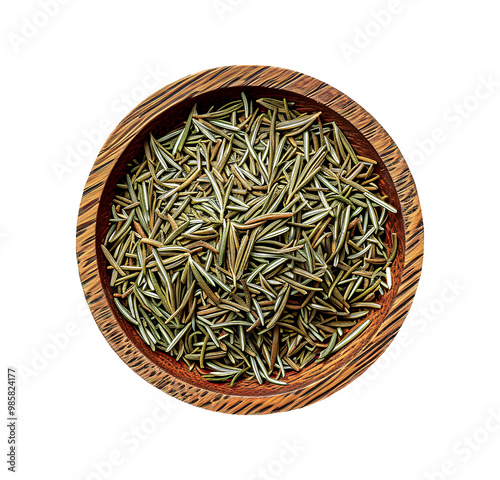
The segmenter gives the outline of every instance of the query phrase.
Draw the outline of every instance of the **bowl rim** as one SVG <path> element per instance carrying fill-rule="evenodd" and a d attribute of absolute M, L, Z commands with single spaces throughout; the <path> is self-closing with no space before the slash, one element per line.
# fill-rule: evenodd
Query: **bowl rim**
<path fill-rule="evenodd" d="M 164 87 L 148 97 L 130 112 L 117 126 L 103 145 L 86 182 L 79 209 L 76 240 L 78 268 L 83 289 L 92 314 L 106 340 L 127 365 L 149 383 L 178 399 L 209 410 L 241 414 L 259 414 L 291 410 L 311 404 L 332 394 L 357 378 L 385 351 L 403 324 L 416 292 L 423 261 L 423 220 L 416 187 L 407 164 L 393 140 L 376 120 L 358 104 L 342 92 L 317 79 L 295 71 L 277 67 L 254 65 L 235 65 L 209 69 L 187 76 Z M 144 126 L 173 106 L 204 93 L 223 88 L 240 88 L 255 87 L 287 90 L 319 103 L 341 115 L 359 131 L 376 151 L 389 173 L 399 198 L 404 227 L 404 255 L 399 288 L 377 331 L 371 335 L 369 344 L 358 338 L 346 348 L 352 353 L 342 367 L 351 371 L 342 376 L 330 374 L 295 389 L 252 396 L 225 394 L 188 383 L 170 374 L 152 362 L 136 347 L 117 322 L 102 289 L 97 260 L 96 230 L 99 205 L 109 174 L 127 147 Z"/>

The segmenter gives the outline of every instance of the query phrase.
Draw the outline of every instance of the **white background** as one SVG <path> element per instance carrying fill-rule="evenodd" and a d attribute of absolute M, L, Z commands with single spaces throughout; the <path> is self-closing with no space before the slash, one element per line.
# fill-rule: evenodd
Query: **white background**
<path fill-rule="evenodd" d="M 18 479 L 78 480 L 160 478 L 253 480 L 261 478 L 304 479 L 500 479 L 500 359 L 498 219 L 499 191 L 500 29 L 498 4 L 490 0 L 462 1 L 400 0 L 316 1 L 212 0 L 184 1 L 65 0 L 51 1 L 50 17 L 36 0 L 4 2 L 1 18 L 2 85 L 2 144 L 0 208 L 2 419 L 6 414 L 6 366 L 18 368 Z M 133 106 L 161 87 L 181 77 L 211 67 L 232 64 L 270 64 L 301 71 L 329 83 L 356 100 L 382 123 L 404 153 L 417 183 L 425 224 L 425 263 L 419 289 L 411 313 L 391 348 L 362 378 L 331 397 L 299 411 L 257 417 L 232 416 L 205 411 L 170 398 L 141 379 L 112 351 L 96 326 L 85 303 L 77 271 L 75 233 L 78 206 L 89 171 L 107 134 Z M 7 429 L 2 427 L 0 478 L 8 478 L 5 460 Z"/>

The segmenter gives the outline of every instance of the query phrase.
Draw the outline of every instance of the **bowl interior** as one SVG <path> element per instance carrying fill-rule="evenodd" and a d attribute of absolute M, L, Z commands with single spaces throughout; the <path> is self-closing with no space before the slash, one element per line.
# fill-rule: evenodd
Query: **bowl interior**
<path fill-rule="evenodd" d="M 391 234 L 396 231 L 398 237 L 398 253 L 391 269 L 392 287 L 379 301 L 383 307 L 379 310 L 373 310 L 368 316 L 372 321 L 367 330 L 344 349 L 327 361 L 317 365 L 313 363 L 300 372 L 288 371 L 286 376 L 287 386 L 281 386 L 270 384 L 259 386 L 255 380 L 246 379 L 239 381 L 232 387 L 225 383 L 211 383 L 203 379 L 201 375 L 195 371 L 190 372 L 186 366 L 163 352 L 153 352 L 143 342 L 133 328 L 118 311 L 113 301 L 113 292 L 110 286 L 110 272 L 100 246 L 107 232 L 112 200 L 115 194 L 117 185 L 126 171 L 128 163 L 138 155 L 142 156 L 143 142 L 150 131 L 155 135 L 161 135 L 179 126 L 187 117 L 194 103 L 198 104 L 200 112 L 214 105 L 218 106 L 233 100 L 240 98 L 241 88 L 228 88 L 218 89 L 193 96 L 162 111 L 150 121 L 144 124 L 137 134 L 132 138 L 107 179 L 99 205 L 96 229 L 96 253 L 101 285 L 115 320 L 126 335 L 142 354 L 165 372 L 165 376 L 171 375 L 184 382 L 205 390 L 226 394 L 245 396 L 263 396 L 292 391 L 320 381 L 323 377 L 343 368 L 355 358 L 362 354 L 362 350 L 379 329 L 394 299 L 400 285 L 404 255 L 404 224 L 394 182 L 376 150 L 358 129 L 333 110 L 306 97 L 287 90 L 258 87 L 247 87 L 243 90 L 251 99 L 263 96 L 288 99 L 295 102 L 295 109 L 309 112 L 322 111 L 321 119 L 325 122 L 335 121 L 351 143 L 357 154 L 377 160 L 376 172 L 380 175 L 380 188 L 382 193 L 388 196 L 390 202 L 398 211 L 397 215 L 390 213 L 385 227 L 387 244 L 392 247 Z"/>

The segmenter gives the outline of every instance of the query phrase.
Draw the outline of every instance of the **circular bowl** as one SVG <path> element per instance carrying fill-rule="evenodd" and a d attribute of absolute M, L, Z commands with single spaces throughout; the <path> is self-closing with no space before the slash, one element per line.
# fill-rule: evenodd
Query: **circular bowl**
<path fill-rule="evenodd" d="M 400 328 L 410 308 L 419 280 L 423 256 L 423 222 L 416 188 L 408 167 L 395 143 L 375 119 L 353 100 L 334 88 L 316 79 L 294 71 L 269 66 L 230 66 L 211 69 L 181 79 L 156 92 L 131 111 L 121 122 L 106 141 L 95 162 L 85 187 L 80 206 L 77 229 L 77 256 L 81 281 L 90 309 L 104 337 L 126 364 L 149 383 L 178 399 L 205 409 L 236 414 L 262 414 L 295 409 L 311 404 L 334 393 L 362 374 L 386 349 Z M 358 154 L 377 160 L 381 190 L 398 210 L 397 214 L 390 214 L 386 226 L 387 238 L 390 244 L 392 231 L 398 235 L 398 253 L 391 269 L 392 287 L 381 299 L 382 309 L 370 312 L 371 323 L 367 330 L 326 362 L 310 365 L 300 372 L 287 372 L 287 387 L 271 384 L 260 385 L 249 379 L 241 380 L 232 387 L 222 383 L 211 383 L 163 352 L 153 352 L 143 342 L 130 324 L 123 318 L 114 305 L 106 261 L 99 247 L 105 235 L 117 182 L 125 171 L 126 165 L 142 148 L 143 140 L 150 130 L 155 134 L 177 127 L 186 117 L 195 102 L 202 108 L 237 99 L 243 89 L 251 95 L 282 97 L 295 101 L 298 111 L 322 111 L 322 119 L 337 122 Z"/>

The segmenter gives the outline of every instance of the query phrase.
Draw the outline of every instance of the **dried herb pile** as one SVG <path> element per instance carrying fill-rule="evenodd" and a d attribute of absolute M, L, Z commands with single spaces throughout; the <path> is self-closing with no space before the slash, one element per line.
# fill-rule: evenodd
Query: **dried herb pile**
<path fill-rule="evenodd" d="M 158 138 L 148 135 L 141 158 L 132 161 L 113 201 L 110 224 L 102 249 L 108 261 L 116 306 L 151 349 L 166 352 L 213 382 L 234 381 L 247 376 L 257 381 L 283 385 L 287 370 L 299 371 L 312 362 L 322 362 L 363 332 L 370 324 L 369 311 L 380 308 L 377 299 L 391 286 L 387 275 L 397 249 L 397 237 L 393 234 L 391 252 L 384 243 L 384 224 L 393 208 L 379 190 L 375 160 L 358 156 L 336 123 L 322 123 L 320 112 L 299 113 L 287 99 L 263 98 L 252 100 L 243 93 L 240 100 L 201 112 L 194 106 L 183 126 Z"/>

